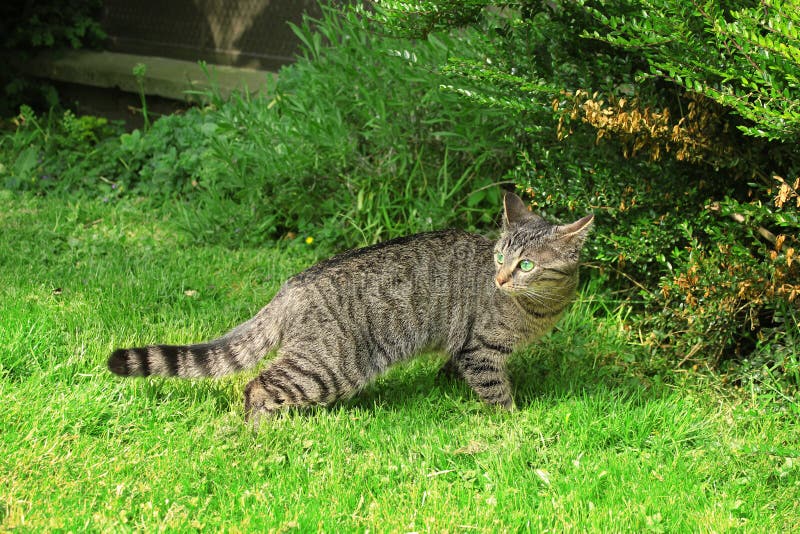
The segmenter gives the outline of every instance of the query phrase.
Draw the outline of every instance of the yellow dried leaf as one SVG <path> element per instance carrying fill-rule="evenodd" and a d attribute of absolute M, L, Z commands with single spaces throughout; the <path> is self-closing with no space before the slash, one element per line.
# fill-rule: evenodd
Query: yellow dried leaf
<path fill-rule="evenodd" d="M 788 201 L 790 197 L 791 189 L 786 183 L 783 183 L 780 188 L 774 202 L 777 208 L 782 208 L 784 204 Z"/>
<path fill-rule="evenodd" d="M 781 249 L 786 237 L 785 235 L 781 234 L 776 237 L 775 244 L 775 251 L 780 252 Z"/>

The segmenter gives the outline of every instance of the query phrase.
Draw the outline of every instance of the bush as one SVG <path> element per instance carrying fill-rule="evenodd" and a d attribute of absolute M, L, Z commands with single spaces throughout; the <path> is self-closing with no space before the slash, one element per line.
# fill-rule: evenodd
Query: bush
<path fill-rule="evenodd" d="M 75 116 L 69 111 L 37 116 L 27 107 L 14 120 L 14 132 L 2 140 L 9 161 L 0 172 L 6 187 L 42 191 L 79 191 L 111 198 L 128 191 L 156 198 L 182 199 L 177 208 L 193 211 L 186 219 L 187 229 L 199 239 L 246 244 L 300 234 L 311 235 L 334 250 L 442 226 L 493 227 L 501 200 L 497 184 L 514 159 L 513 126 L 453 93 L 438 90 L 444 76 L 423 66 L 440 63 L 457 44 L 467 54 L 471 45 L 463 40 L 457 43 L 445 35 L 416 43 L 392 37 L 376 38 L 367 20 L 328 8 L 320 20 L 308 19 L 294 30 L 305 44 L 304 57 L 282 70 L 277 81 L 261 96 L 234 95 L 228 102 L 209 94 L 211 106 L 156 120 L 151 128 L 126 134 L 101 119 Z"/>
<path fill-rule="evenodd" d="M 282 70 L 267 99 L 235 97 L 230 103 L 217 100 L 212 114 L 217 125 L 213 149 L 219 167 L 200 184 L 211 193 L 203 199 L 209 218 L 201 223 L 221 236 L 238 231 L 256 240 L 300 233 L 317 236 L 339 248 L 365 244 L 407 233 L 456 224 L 467 227 L 486 226 L 494 222 L 501 195 L 496 186 L 514 157 L 513 133 L 516 126 L 501 121 L 502 115 L 484 109 L 439 88 L 444 78 L 426 66 L 443 62 L 455 46 L 470 54 L 469 40 L 455 42 L 444 34 L 413 43 L 403 39 L 375 35 L 368 22 L 349 12 L 344 14 L 328 8 L 320 20 L 306 19 L 295 31 L 305 45 L 303 57 Z"/>
<path fill-rule="evenodd" d="M 419 37 L 431 31 L 477 29 L 483 36 L 483 62 L 452 57 L 435 67 L 450 78 L 445 87 L 492 111 L 504 113 L 506 123 L 535 124 L 535 128 L 518 128 L 519 159 L 512 175 L 538 208 L 566 218 L 566 211 L 594 210 L 598 216 L 591 263 L 620 289 L 631 288 L 649 313 L 633 316 L 655 359 L 664 366 L 693 365 L 717 367 L 728 358 L 752 357 L 775 368 L 786 367 L 785 340 L 798 338 L 797 297 L 800 281 L 795 253 L 800 225 L 798 205 L 786 199 L 796 193 L 795 180 L 800 174 L 800 157 L 797 152 L 800 57 L 797 32 L 798 14 L 789 3 L 744 1 L 702 5 L 689 1 L 586 2 L 405 2 L 385 1 L 369 16 L 394 33 Z"/>
<path fill-rule="evenodd" d="M 12 122 L 13 131 L 0 139 L 0 149 L 3 155 L 0 171 L 0 182 L 8 189 L 83 194 L 112 198 L 129 190 L 156 198 L 172 198 L 179 194 L 190 194 L 200 178 L 209 155 L 211 140 L 215 126 L 205 110 L 194 108 L 181 115 L 172 115 L 161 118 L 145 133 L 138 130 L 125 134 L 121 124 L 108 122 L 105 118 L 89 116 L 78 117 L 69 110 L 39 115 L 24 105 Z"/>

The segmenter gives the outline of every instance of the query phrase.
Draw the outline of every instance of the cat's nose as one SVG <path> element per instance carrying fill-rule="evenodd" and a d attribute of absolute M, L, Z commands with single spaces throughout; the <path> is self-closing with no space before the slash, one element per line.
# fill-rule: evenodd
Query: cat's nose
<path fill-rule="evenodd" d="M 498 287 L 500 287 L 507 283 L 509 281 L 509 277 L 508 274 L 504 273 L 500 273 L 496 275 L 495 280 Z"/>

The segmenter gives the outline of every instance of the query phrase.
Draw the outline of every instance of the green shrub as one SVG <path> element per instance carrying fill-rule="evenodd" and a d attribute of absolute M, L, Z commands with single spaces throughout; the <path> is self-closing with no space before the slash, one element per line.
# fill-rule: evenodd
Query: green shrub
<path fill-rule="evenodd" d="M 367 15 L 397 34 L 420 37 L 432 31 L 480 31 L 483 61 L 453 57 L 434 66 L 450 78 L 444 87 L 487 109 L 505 114 L 505 122 L 536 126 L 517 129 L 518 160 L 512 175 L 539 209 L 567 218 L 567 211 L 594 210 L 598 216 L 590 263 L 618 289 L 631 288 L 645 313 L 630 316 L 660 366 L 690 365 L 717 367 L 728 358 L 750 357 L 797 379 L 797 367 L 790 373 L 781 348 L 800 331 L 797 309 L 800 274 L 793 256 L 800 230 L 799 205 L 773 202 L 779 187 L 787 195 L 800 172 L 800 156 L 797 152 L 800 59 L 797 30 L 798 12 L 791 2 L 733 2 L 700 4 L 689 1 L 560 2 L 540 1 L 496 2 L 399 2 L 389 0 Z M 788 177 L 781 185 L 776 176 Z"/>
<path fill-rule="evenodd" d="M 306 19 L 295 31 L 305 44 L 304 57 L 282 70 L 277 81 L 260 97 L 237 95 L 226 101 L 211 94 L 212 106 L 158 119 L 148 129 L 126 133 L 105 129 L 90 136 L 70 126 L 76 121 L 88 124 L 99 119 L 76 118 L 69 112 L 37 116 L 26 107 L 15 120 L 14 132 L 2 139 L 6 162 L 1 172 L 6 187 L 46 192 L 75 191 L 112 197 L 130 191 L 153 198 L 175 199 L 176 209 L 186 210 L 186 229 L 202 240 L 217 240 L 231 244 L 257 243 L 302 233 L 335 250 L 441 226 L 493 227 L 501 197 L 497 184 L 514 161 L 516 125 L 503 123 L 501 115 L 464 100 L 457 93 L 439 90 L 445 77 L 425 66 L 444 61 L 455 46 L 469 56 L 471 43 L 444 35 L 413 44 L 402 38 L 376 37 L 370 23 L 349 12 L 343 13 L 327 8 L 320 20 Z"/>
<path fill-rule="evenodd" d="M 690 92 L 701 94 L 718 102 L 747 121 L 738 127 L 748 135 L 792 142 L 800 139 L 800 109 L 797 104 L 800 91 L 800 15 L 796 1 L 773 0 L 761 1 L 743 0 L 700 4 L 687 0 L 679 1 L 658 0 L 649 2 L 632 1 L 624 17 L 601 7 L 586 7 L 603 28 L 585 34 L 623 49 L 635 50 L 647 63 L 652 76 L 669 80 Z"/>
<path fill-rule="evenodd" d="M 24 106 L 12 122 L 13 131 L 0 138 L 0 179 L 5 188 L 46 192 L 71 192 L 111 198 L 131 189 L 154 198 L 171 198 L 178 194 L 189 193 L 195 188 L 208 158 L 215 127 L 205 110 L 194 108 L 183 114 L 163 117 L 146 133 L 136 130 L 125 134 L 121 124 L 109 123 L 105 118 L 88 116 L 77 117 L 69 110 L 38 115 L 30 107 Z"/>

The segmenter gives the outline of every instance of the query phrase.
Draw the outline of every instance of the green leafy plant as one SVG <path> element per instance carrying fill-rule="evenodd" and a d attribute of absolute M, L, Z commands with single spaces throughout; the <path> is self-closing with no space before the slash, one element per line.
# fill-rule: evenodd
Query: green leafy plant
<path fill-rule="evenodd" d="M 169 198 L 179 194 L 190 195 L 197 190 L 198 181 L 208 158 L 214 128 L 205 110 L 194 108 L 183 114 L 164 117 L 154 122 L 147 132 L 136 130 L 125 134 L 121 124 L 110 123 L 104 118 L 89 116 L 78 117 L 69 110 L 40 115 L 24 105 L 12 122 L 13 132 L 0 138 L 0 157 L 4 163 L 0 173 L 5 187 L 53 193 L 68 192 L 93 195 L 111 199 L 132 189 L 155 200 Z"/>
<path fill-rule="evenodd" d="M 800 33 L 800 11 L 795 0 L 744 1 L 717 3 L 709 2 L 683 1 L 629 2 L 630 10 L 622 17 L 597 7 L 591 7 L 589 2 L 581 2 L 604 28 L 583 34 L 621 48 L 637 50 L 648 63 L 651 76 L 668 79 L 689 91 L 710 97 L 747 121 L 738 126 L 748 135 L 783 141 L 796 141 L 800 136 Z"/>
<path fill-rule="evenodd" d="M 234 96 L 228 103 L 216 98 L 213 114 L 216 128 L 212 150 L 219 167 L 202 182 L 212 194 L 203 199 L 209 216 L 204 225 L 215 228 L 214 235 L 260 240 L 290 235 L 314 235 L 338 248 L 368 243 L 406 233 L 454 224 L 469 226 L 490 224 L 497 210 L 499 192 L 488 186 L 504 181 L 503 171 L 513 159 L 512 127 L 496 121 L 495 115 L 439 88 L 444 79 L 426 66 L 442 61 L 456 44 L 445 35 L 414 44 L 402 38 L 376 35 L 370 22 L 351 12 L 342 13 L 326 7 L 320 20 L 307 19 L 293 30 L 305 44 L 302 58 L 282 71 L 266 97 Z"/>

